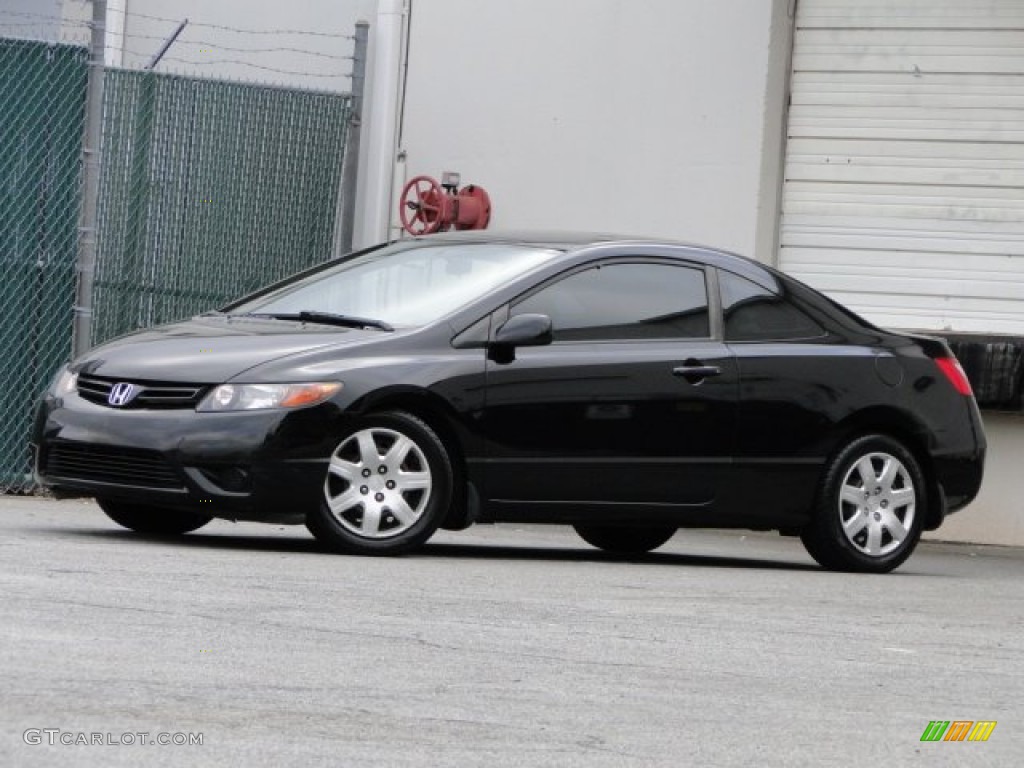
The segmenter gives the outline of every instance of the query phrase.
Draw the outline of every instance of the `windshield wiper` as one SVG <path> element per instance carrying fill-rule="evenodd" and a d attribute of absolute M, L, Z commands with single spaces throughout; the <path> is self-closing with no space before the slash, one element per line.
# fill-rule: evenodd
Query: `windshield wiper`
<path fill-rule="evenodd" d="M 393 326 L 383 321 L 371 318 L 316 311 L 303 310 L 297 313 L 247 313 L 247 316 L 258 317 L 266 317 L 281 320 L 311 322 L 354 328 L 373 328 L 390 332 L 395 330 Z"/>

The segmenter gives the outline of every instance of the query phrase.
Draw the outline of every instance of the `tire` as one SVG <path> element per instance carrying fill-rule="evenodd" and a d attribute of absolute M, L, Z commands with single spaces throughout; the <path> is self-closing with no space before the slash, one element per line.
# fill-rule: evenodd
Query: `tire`
<path fill-rule="evenodd" d="M 876 434 L 859 437 L 846 444 L 828 464 L 819 489 L 812 521 L 800 534 L 808 553 L 822 566 L 831 570 L 868 573 L 887 573 L 899 566 L 912 554 L 920 538 L 927 507 L 926 485 L 923 473 L 913 454 L 900 442 L 890 437 Z"/>
<path fill-rule="evenodd" d="M 593 525 L 574 525 L 575 532 L 587 543 L 599 549 L 618 555 L 632 555 L 645 553 L 654 550 L 666 543 L 675 533 L 677 528 L 670 526 L 648 526 L 624 527 Z"/>
<path fill-rule="evenodd" d="M 363 555 L 394 555 L 411 551 L 427 541 L 447 515 L 452 501 L 453 469 L 449 453 L 436 433 L 422 420 L 404 411 L 387 411 L 367 416 L 338 443 L 331 455 L 319 507 L 307 516 L 307 526 L 317 539 L 335 551 Z"/>
<path fill-rule="evenodd" d="M 198 529 L 210 522 L 214 517 L 200 513 L 106 499 L 96 499 L 99 506 L 110 519 L 124 527 L 140 533 L 173 535 L 187 533 Z"/>

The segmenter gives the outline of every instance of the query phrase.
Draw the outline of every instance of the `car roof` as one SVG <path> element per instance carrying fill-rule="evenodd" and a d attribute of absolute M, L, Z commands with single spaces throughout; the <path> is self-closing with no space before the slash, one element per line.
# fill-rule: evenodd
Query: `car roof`
<path fill-rule="evenodd" d="M 777 273 L 761 262 L 721 249 L 695 243 L 655 237 L 589 232 L 570 231 L 468 230 L 423 235 L 405 240 L 423 243 L 505 243 L 560 250 L 570 253 L 584 248 L 596 246 L 641 246 L 683 248 L 695 251 L 713 265 L 742 274 L 771 289 L 777 290 Z"/>
<path fill-rule="evenodd" d="M 653 249 L 666 248 L 691 251 L 691 254 L 675 254 L 681 256 L 692 255 L 710 266 L 732 272 L 756 283 L 776 294 L 798 288 L 802 302 L 810 304 L 826 316 L 839 321 L 848 329 L 850 319 L 856 321 L 859 330 L 878 330 L 864 319 L 810 287 L 767 264 L 718 248 L 668 238 L 574 231 L 524 231 L 479 230 L 439 233 L 406 239 L 400 242 L 437 243 L 499 243 L 560 250 L 566 259 L 582 251 L 610 249 L 613 253 L 619 249 L 627 250 L 632 246 L 645 246 Z"/>
<path fill-rule="evenodd" d="M 601 243 L 621 241 L 650 240 L 646 238 L 638 238 L 606 233 L 559 231 L 499 230 L 465 230 L 418 236 L 410 239 L 425 243 L 435 242 L 476 243 L 511 243 L 543 247 L 551 247 L 563 250 L 571 250 L 579 247 Z"/>

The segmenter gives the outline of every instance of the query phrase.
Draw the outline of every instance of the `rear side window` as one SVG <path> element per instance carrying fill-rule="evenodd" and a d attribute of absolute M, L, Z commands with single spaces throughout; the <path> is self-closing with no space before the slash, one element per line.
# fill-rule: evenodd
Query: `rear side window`
<path fill-rule="evenodd" d="M 656 263 L 621 263 L 594 267 L 571 275 L 536 292 L 513 307 L 512 314 L 540 313 L 551 316 L 555 341 L 585 341 L 676 338 L 705 338 L 709 336 L 708 302 L 704 272 L 700 269 Z"/>
<path fill-rule="evenodd" d="M 744 278 L 726 271 L 719 271 L 719 281 L 722 298 L 725 334 L 726 341 L 788 340 L 816 338 L 825 334 L 821 326 L 786 299 Z"/>

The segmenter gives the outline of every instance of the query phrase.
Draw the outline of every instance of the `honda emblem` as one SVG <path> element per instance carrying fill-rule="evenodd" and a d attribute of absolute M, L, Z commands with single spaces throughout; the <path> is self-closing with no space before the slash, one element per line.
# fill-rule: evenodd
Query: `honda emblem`
<path fill-rule="evenodd" d="M 125 382 L 119 382 L 112 387 L 108 395 L 107 400 L 108 404 L 113 406 L 120 407 L 126 405 L 134 398 L 137 393 L 137 389 L 133 384 Z"/>

